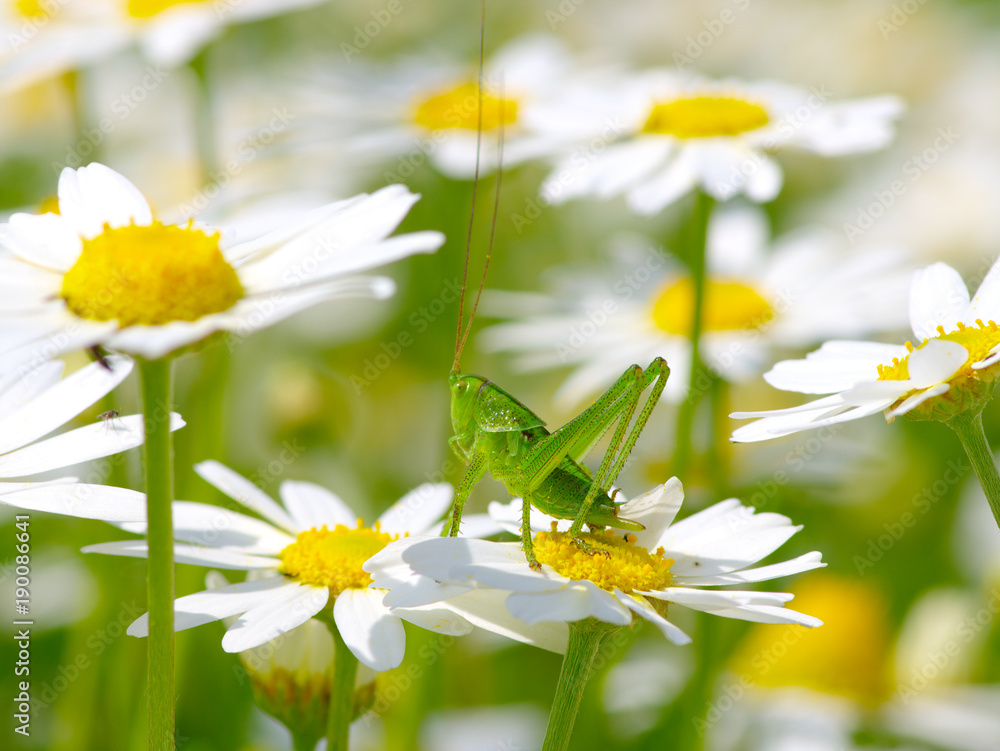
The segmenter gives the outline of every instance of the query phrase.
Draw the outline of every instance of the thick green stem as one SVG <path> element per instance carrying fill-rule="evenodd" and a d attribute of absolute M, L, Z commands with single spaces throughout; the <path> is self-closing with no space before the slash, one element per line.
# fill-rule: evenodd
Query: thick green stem
<path fill-rule="evenodd" d="M 301 735 L 293 732 L 292 735 L 292 745 L 293 751 L 315 751 L 317 740 L 312 734 Z"/>
<path fill-rule="evenodd" d="M 149 749 L 159 751 L 171 751 L 175 748 L 174 737 L 174 621 L 173 617 L 174 575 L 172 521 L 173 479 L 173 462 L 170 426 L 170 408 L 172 400 L 171 360 L 162 359 L 153 361 L 141 361 L 139 365 L 145 426 L 145 461 L 148 531 L 148 603 L 149 615 L 148 658 Z"/>
<path fill-rule="evenodd" d="M 983 427 L 981 414 L 961 413 L 946 423 L 956 432 L 969 458 L 985 494 L 997 524 L 1000 529 L 1000 479 Z"/>
<path fill-rule="evenodd" d="M 699 381 L 705 376 L 700 355 L 700 341 L 703 329 L 704 304 L 706 293 L 706 246 L 708 226 L 715 199 L 699 191 L 695 198 L 695 204 L 686 241 L 686 257 L 691 275 L 693 289 L 690 333 L 691 359 L 687 394 L 679 409 L 674 462 L 674 474 L 683 480 L 691 460 L 691 444 L 695 413 L 700 397 L 705 389 Z"/>
<path fill-rule="evenodd" d="M 569 623 L 569 637 L 568 648 L 562 666 L 555 696 L 551 709 L 542 751 L 564 751 L 569 748 L 571 735 L 580 704 L 601 639 L 608 631 L 607 625 L 589 620 Z"/>
<path fill-rule="evenodd" d="M 358 666 L 358 660 L 348 648 L 334 623 L 329 625 L 334 641 L 334 652 L 327 733 L 327 751 L 349 751 L 349 728 L 352 721 L 354 688 Z"/>

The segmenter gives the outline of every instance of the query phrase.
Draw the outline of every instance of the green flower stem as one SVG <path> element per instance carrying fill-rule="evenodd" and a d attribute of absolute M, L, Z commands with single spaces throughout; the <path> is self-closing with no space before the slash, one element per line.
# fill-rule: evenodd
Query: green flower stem
<path fill-rule="evenodd" d="M 205 45 L 199 53 L 190 61 L 189 66 L 195 75 L 198 84 L 195 92 L 194 115 L 197 147 L 202 177 L 206 185 L 213 182 L 213 172 L 216 168 L 217 158 L 215 145 L 214 116 L 212 105 L 212 89 L 208 70 L 209 66 L 210 45 Z"/>
<path fill-rule="evenodd" d="M 318 742 L 316 738 L 311 734 L 298 734 L 292 731 L 292 747 L 293 751 L 314 751 Z"/>
<path fill-rule="evenodd" d="M 687 394 L 679 409 L 673 473 L 683 480 L 691 460 L 691 439 L 695 414 L 701 391 L 698 381 L 704 367 L 700 357 L 700 343 L 703 327 L 703 318 L 706 287 L 706 246 L 708 226 L 715 199 L 700 191 L 696 194 L 694 209 L 686 239 L 686 257 L 694 289 L 690 336 L 691 350 L 690 370 Z"/>
<path fill-rule="evenodd" d="M 327 751 L 348 751 L 349 731 L 353 713 L 354 688 L 358 666 L 358 660 L 348 648 L 335 624 L 327 622 L 334 640 L 334 652 L 327 734 Z"/>
<path fill-rule="evenodd" d="M 984 492 L 999 529 L 1000 527 L 1000 478 L 983 428 L 981 412 L 973 414 L 966 412 L 953 417 L 946 423 L 954 430 L 970 460 Z"/>
<path fill-rule="evenodd" d="M 562 666 L 555 696 L 551 709 L 542 751 L 564 751 L 569 748 L 572 731 L 592 665 L 602 638 L 609 630 L 607 624 L 591 619 L 569 623 L 569 637 L 568 648 Z"/>
<path fill-rule="evenodd" d="M 175 717 L 174 674 L 174 572 L 172 527 L 173 471 L 172 442 L 170 428 L 170 407 L 172 400 L 171 359 L 161 359 L 152 361 L 140 361 L 139 366 L 145 427 L 145 461 L 148 531 L 148 600 L 149 618 L 148 657 L 149 745 L 150 750 L 172 751 L 175 747 L 174 738 Z"/>

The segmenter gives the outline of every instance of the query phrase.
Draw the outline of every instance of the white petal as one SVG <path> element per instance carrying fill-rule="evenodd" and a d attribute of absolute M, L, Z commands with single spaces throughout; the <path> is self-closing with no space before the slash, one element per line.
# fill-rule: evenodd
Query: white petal
<path fill-rule="evenodd" d="M 708 611 L 733 607 L 749 603 L 743 592 L 728 590 L 707 590 L 684 587 L 669 587 L 662 590 L 637 592 L 638 594 L 678 604 L 698 610 Z"/>
<path fill-rule="evenodd" d="M 500 635 L 554 652 L 565 653 L 568 640 L 568 628 L 566 623 L 558 621 L 546 621 L 534 625 L 530 625 L 512 615 L 504 603 L 507 593 L 496 590 L 476 590 L 452 598 L 447 601 L 448 608 L 461 615 L 476 626 Z"/>
<path fill-rule="evenodd" d="M 231 549 L 248 554 L 276 555 L 295 540 L 294 536 L 280 531 L 266 522 L 214 505 L 181 501 L 172 503 L 174 534 L 176 540 L 210 547 Z M 119 528 L 138 535 L 145 535 L 147 530 L 145 521 L 138 523 L 118 524 Z"/>
<path fill-rule="evenodd" d="M 623 504 L 619 510 L 619 515 L 623 518 L 638 522 L 645 526 L 645 530 L 635 533 L 639 545 L 648 549 L 655 550 L 659 541 L 667 528 L 672 524 L 684 500 L 683 488 L 679 479 L 675 477 L 663 484 Z"/>
<path fill-rule="evenodd" d="M 280 576 L 261 580 L 247 581 L 197 593 L 179 598 L 174 602 L 175 622 L 175 631 L 179 631 L 226 618 L 252 609 L 263 603 L 284 601 L 287 591 L 296 591 L 302 586 L 289 581 Z M 143 637 L 148 635 L 148 613 L 139 618 L 128 627 L 127 632 L 131 636 Z"/>
<path fill-rule="evenodd" d="M 811 552 L 791 560 L 766 566 L 708 576 L 702 576 L 697 574 L 690 576 L 677 575 L 675 579 L 676 583 L 681 586 L 707 586 L 741 584 L 764 581 L 795 574 L 826 566 L 821 560 L 821 552 Z"/>
<path fill-rule="evenodd" d="M 950 384 L 943 383 L 924 390 L 912 395 L 903 401 L 898 407 L 886 412 L 886 420 L 890 421 L 911 411 L 930 399 L 945 393 L 950 390 Z"/>
<path fill-rule="evenodd" d="M 62 274 L 69 270 L 76 263 L 82 250 L 82 241 L 76 229 L 62 217 L 54 214 L 31 215 L 27 214 L 14 214 L 7 224 L 0 225 L 0 247 L 4 247 L 29 264 Z"/>
<path fill-rule="evenodd" d="M 60 213 L 85 238 L 95 237 L 102 232 L 105 224 L 115 228 L 134 224 L 147 227 L 152 221 L 152 214 L 148 203 L 139 190 L 120 174 L 99 163 L 94 163 L 76 170 L 65 168 L 60 176 L 58 189 Z"/>
<path fill-rule="evenodd" d="M 913 351 L 908 358 L 908 371 L 911 388 L 924 389 L 947 380 L 961 368 L 969 357 L 968 349 L 959 344 L 946 340 L 931 340 L 925 345 Z"/>
<path fill-rule="evenodd" d="M 504 527 L 494 520 L 490 514 L 463 514 L 460 531 L 463 536 L 477 538 L 489 537 L 504 531 Z M 428 537 L 440 536 L 446 522 L 442 521 L 432 525 L 424 533 Z"/>
<path fill-rule="evenodd" d="M 62 426 L 116 387 L 132 371 L 133 363 L 127 357 L 113 356 L 106 359 L 111 371 L 95 361 L 52 386 L 16 411 L 0 420 L 0 454 L 21 447 Z M 29 374 L 26 380 L 35 377 Z"/>
<path fill-rule="evenodd" d="M 451 503 L 454 496 L 454 489 L 450 483 L 425 483 L 405 495 L 379 517 L 378 521 L 383 531 L 393 534 L 415 533 L 419 534 L 424 532 L 439 519 Z"/>
<path fill-rule="evenodd" d="M 914 272 L 910 293 L 909 306 L 910 322 L 914 333 L 918 340 L 928 339 L 937 336 L 937 326 L 943 326 L 947 332 L 954 330 L 956 323 L 960 321 L 969 305 L 969 293 L 964 281 L 958 271 L 943 263 L 937 263 Z"/>
<path fill-rule="evenodd" d="M 972 299 L 964 317 L 964 322 L 971 325 L 978 319 L 987 322 L 991 320 L 1000 322 L 1000 259 L 997 260 L 989 270 Z"/>
<path fill-rule="evenodd" d="M 546 621 L 576 621 L 591 617 L 620 626 L 631 625 L 631 614 L 609 593 L 599 588 L 591 582 L 586 580 L 566 585 L 562 588 L 544 592 L 514 593 L 507 597 L 506 604 L 512 615 L 529 624 L 534 624 Z"/>
<path fill-rule="evenodd" d="M 420 627 L 437 633 L 455 636 L 463 636 L 471 633 L 474 627 L 468 620 L 445 607 L 436 607 L 427 606 L 419 608 L 405 608 L 393 609 L 392 613 L 404 620 Z"/>
<path fill-rule="evenodd" d="M 245 613 L 229 628 L 222 640 L 223 649 L 228 652 L 238 652 L 258 646 L 287 632 L 306 622 L 325 607 L 329 598 L 329 590 L 325 587 L 300 585 L 294 589 L 289 588 L 289 595 L 278 601 L 270 601 L 259 605 Z"/>
<path fill-rule="evenodd" d="M 281 563 L 280 559 L 249 555 L 235 551 L 186 545 L 174 543 L 174 558 L 176 562 L 194 565 L 207 566 L 238 570 L 268 570 L 280 568 Z M 148 558 L 148 543 L 145 539 L 133 541 L 120 541 L 91 545 L 83 548 L 81 552 L 143 558 Z"/>
<path fill-rule="evenodd" d="M 304 530 L 326 526 L 332 530 L 337 524 L 353 528 L 359 518 L 341 498 L 327 489 L 313 483 L 287 480 L 281 484 L 279 492 L 281 498 L 298 528 Z"/>
<path fill-rule="evenodd" d="M 10 477 L 30 475 L 87 461 L 123 451 L 141 444 L 143 439 L 141 414 L 113 419 L 120 424 L 116 427 L 108 423 L 100 422 L 61 434 L 10 453 L 0 456 L 0 476 Z M 183 419 L 173 412 L 170 417 L 170 430 L 177 430 L 185 425 Z"/>
<path fill-rule="evenodd" d="M 615 589 L 615 595 L 618 600 L 629 609 L 657 626 L 669 641 L 678 645 L 684 645 L 691 642 L 691 638 L 679 628 L 658 614 L 652 607 L 630 595 Z"/>
<path fill-rule="evenodd" d="M 787 608 L 769 605 L 746 605 L 730 609 L 715 610 L 711 611 L 712 615 L 754 622 L 773 624 L 795 624 L 810 627 L 822 626 L 823 622 L 819 619 Z"/>
<path fill-rule="evenodd" d="M 22 372 L 11 372 L 0 378 L 0 416 L 8 416 L 25 405 L 37 396 L 59 382 L 64 366 L 62 360 L 45 362 L 34 368 L 29 368 Z"/>
<path fill-rule="evenodd" d="M 402 559 L 412 567 L 414 571 L 445 583 L 465 585 L 475 583 L 483 586 L 514 591 L 543 591 L 561 588 L 568 580 L 545 565 L 541 571 L 535 571 L 530 568 L 519 543 L 500 543 L 457 537 L 447 537 L 420 541 L 402 551 Z"/>
<path fill-rule="evenodd" d="M 630 209 L 641 215 L 654 215 L 689 192 L 697 185 L 698 176 L 689 149 L 682 149 L 678 155 L 673 159 L 654 177 L 631 189 L 627 195 L 627 202 Z"/>
<path fill-rule="evenodd" d="M 195 471 L 204 479 L 233 499 L 282 528 L 294 534 L 300 531 L 295 523 L 284 509 L 253 483 L 217 461 L 208 460 L 194 466 Z"/>
<path fill-rule="evenodd" d="M 109 486 L 56 481 L 51 483 L 24 483 L 25 491 L 3 493 L 0 497 L 0 503 L 21 508 L 87 519 L 95 519 L 113 523 L 144 521 L 146 517 L 146 500 L 144 494 L 128 489 Z"/>
<path fill-rule="evenodd" d="M 381 603 L 386 591 L 372 588 L 360 589 L 349 589 L 340 593 L 335 600 L 333 608 L 334 621 L 349 650 L 363 663 L 374 670 L 382 672 L 398 667 L 402 661 L 405 649 L 405 633 L 400 619 Z"/>

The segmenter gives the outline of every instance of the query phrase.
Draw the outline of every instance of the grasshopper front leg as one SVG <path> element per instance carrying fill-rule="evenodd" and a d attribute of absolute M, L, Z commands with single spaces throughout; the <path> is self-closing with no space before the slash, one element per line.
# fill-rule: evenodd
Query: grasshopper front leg
<path fill-rule="evenodd" d="M 527 499 L 522 499 L 522 525 L 521 529 L 522 547 L 529 565 L 532 569 L 539 570 L 541 566 L 536 557 L 533 550 L 533 540 L 530 523 L 530 511 L 531 505 Z"/>
<path fill-rule="evenodd" d="M 484 475 L 487 469 L 487 455 L 480 453 L 476 453 L 470 462 L 464 475 L 457 488 L 452 510 L 450 523 L 442 531 L 442 536 L 458 536 L 464 505 L 472 490 Z"/>

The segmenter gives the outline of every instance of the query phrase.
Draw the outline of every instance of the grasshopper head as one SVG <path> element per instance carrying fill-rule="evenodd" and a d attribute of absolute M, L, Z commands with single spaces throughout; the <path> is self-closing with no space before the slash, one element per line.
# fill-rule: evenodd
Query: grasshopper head
<path fill-rule="evenodd" d="M 470 375 L 453 372 L 449 378 L 449 385 L 451 396 L 451 415 L 453 427 L 456 435 L 464 432 L 467 427 L 473 420 L 474 410 L 477 396 L 486 379 L 480 376 Z"/>

